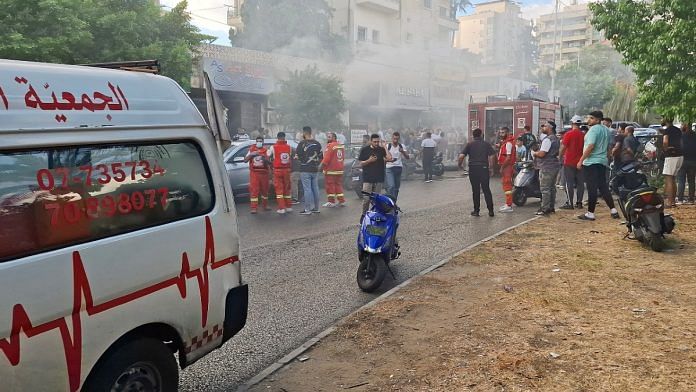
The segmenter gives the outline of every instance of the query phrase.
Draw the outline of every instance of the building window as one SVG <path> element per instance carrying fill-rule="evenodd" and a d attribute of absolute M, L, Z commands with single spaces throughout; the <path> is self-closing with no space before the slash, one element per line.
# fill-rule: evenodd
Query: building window
<path fill-rule="evenodd" d="M 424 0 L 423 5 L 424 3 L 424 7 L 428 9 L 432 9 L 432 0 Z"/>
<path fill-rule="evenodd" d="M 367 39 L 367 29 L 366 27 L 358 26 L 357 33 L 357 40 L 360 41 L 366 41 Z"/>
<path fill-rule="evenodd" d="M 447 18 L 448 11 L 446 7 L 440 7 L 440 17 L 445 18 Z"/>
<path fill-rule="evenodd" d="M 377 30 L 373 30 L 372 33 L 372 41 L 375 43 L 379 43 L 380 39 L 380 32 Z"/>

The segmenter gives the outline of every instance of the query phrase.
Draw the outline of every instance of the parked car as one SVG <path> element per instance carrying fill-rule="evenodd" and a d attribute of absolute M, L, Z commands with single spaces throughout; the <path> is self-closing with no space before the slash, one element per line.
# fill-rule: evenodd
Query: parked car
<path fill-rule="evenodd" d="M 237 141 L 232 143 L 231 147 L 224 152 L 223 157 L 225 166 L 235 198 L 245 198 L 249 196 L 249 164 L 244 162 L 244 158 L 255 141 L 249 140 L 245 141 Z M 349 190 L 351 182 L 350 176 L 351 168 L 354 158 L 345 157 L 344 164 L 344 187 Z M 276 139 L 264 139 L 264 146 L 267 148 L 275 144 Z M 294 151 L 299 143 L 292 140 L 288 140 L 288 143 Z M 323 186 L 324 179 L 323 174 L 320 174 L 319 179 L 320 188 Z M 271 177 L 271 183 L 270 192 L 273 193 L 272 176 Z"/>
<path fill-rule="evenodd" d="M 641 128 L 643 127 L 639 124 L 635 122 L 628 121 L 624 121 L 618 120 L 620 121 L 614 121 L 611 126 L 611 128 L 616 129 L 618 129 L 622 127 L 632 126 L 636 129 Z"/>

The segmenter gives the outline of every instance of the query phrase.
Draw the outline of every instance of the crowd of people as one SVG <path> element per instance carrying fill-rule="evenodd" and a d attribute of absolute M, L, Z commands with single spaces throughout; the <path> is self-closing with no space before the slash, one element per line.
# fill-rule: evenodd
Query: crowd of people
<path fill-rule="evenodd" d="M 542 200 L 537 215 L 554 214 L 557 188 L 565 191 L 566 201 L 560 208 L 569 210 L 586 208 L 586 212 L 577 217 L 582 220 L 592 221 L 596 219 L 595 212 L 599 196 L 603 199 L 610 211 L 612 218 L 618 219 L 619 215 L 609 187 L 609 176 L 616 170 L 635 161 L 639 156 L 641 144 L 634 135 L 634 127 L 621 124 L 614 130 L 611 119 L 604 116 L 601 111 L 592 111 L 585 122 L 581 116 L 574 116 L 571 121 L 571 128 L 557 136 L 557 126 L 554 121 L 546 121 L 541 127 L 539 141 L 528 126 L 522 134 L 515 137 L 507 126 L 499 129 L 499 142 L 494 145 L 484 141 L 481 129 L 473 130 L 474 140 L 466 145 L 459 159 L 461 167 L 466 156 L 469 160 L 469 175 L 472 186 L 474 207 L 471 215 L 480 216 L 480 193 L 483 192 L 489 214 L 494 217 L 493 200 L 488 182 L 495 167 L 499 167 L 505 201 L 499 212 L 513 212 L 513 178 L 521 162 L 532 160 L 538 173 Z M 665 184 L 666 209 L 685 203 L 694 203 L 694 193 L 696 189 L 696 134 L 690 125 L 684 124 L 681 129 L 677 128 L 670 119 L 665 119 L 656 142 L 659 154 L 664 161 L 661 166 Z M 686 183 L 688 183 L 689 195 L 685 198 Z M 582 202 L 587 192 L 587 203 Z"/>
<path fill-rule="evenodd" d="M 579 116 L 572 117 L 570 129 L 559 132 L 554 121 L 546 121 L 541 127 L 538 140 L 528 125 L 520 135 L 515 135 L 507 126 L 499 129 L 499 140 L 495 144 L 484 141 L 482 129 L 474 129 L 469 143 L 462 129 L 423 129 L 399 131 L 389 129 L 364 136 L 362 145 L 356 158 L 362 170 L 362 191 L 367 192 L 384 192 L 397 201 L 405 161 L 417 155 L 422 163 L 424 182 L 432 182 L 432 165 L 434 154 L 441 153 L 449 158 L 458 158 L 460 168 L 468 157 L 468 173 L 472 187 L 474 208 L 470 215 L 480 216 L 480 194 L 483 193 L 489 216 L 495 215 L 489 182 L 495 168 L 500 170 L 505 204 L 497 211 L 505 213 L 513 212 L 513 180 L 522 162 L 533 161 L 538 174 L 541 193 L 541 205 L 536 215 L 548 215 L 555 212 L 557 189 L 565 190 L 566 200 L 561 209 L 587 209 L 577 218 L 589 221 L 595 220 L 597 201 L 601 196 L 615 219 L 620 218 L 608 184 L 611 171 L 636 160 L 641 145 L 635 137 L 633 127 L 621 125 L 615 130 L 610 119 L 605 117 L 601 111 L 593 111 L 584 119 Z M 245 159 L 250 165 L 251 212 L 256 214 L 260 203 L 264 210 L 270 210 L 267 198 L 271 171 L 279 215 L 293 211 L 292 206 L 303 200 L 302 215 L 318 214 L 322 197 L 319 191 L 319 173 L 324 172 L 326 201 L 322 206 L 326 208 L 346 206 L 343 182 L 346 137 L 340 132 L 320 132 L 315 136 L 309 126 L 292 137 L 301 140 L 295 150 L 289 147 L 285 132 L 278 132 L 276 143 L 269 148 L 264 148 L 264 140 L 269 137 L 268 130 L 260 130 L 255 135 L 256 144 L 251 147 Z M 662 171 L 665 182 L 666 207 L 694 202 L 696 167 L 696 133 L 687 125 L 677 128 L 666 118 L 656 144 L 663 160 Z M 363 213 L 369 208 L 369 199 L 363 201 Z M 684 196 L 687 182 L 689 191 L 688 199 Z"/>
<path fill-rule="evenodd" d="M 250 174 L 249 188 L 251 214 L 258 214 L 259 206 L 266 211 L 271 211 L 268 202 L 271 178 L 273 183 L 277 205 L 277 213 L 282 214 L 294 211 L 292 205 L 303 203 L 302 216 L 320 213 L 319 173 L 323 171 L 327 202 L 321 205 L 326 208 L 341 207 L 346 205 L 343 187 L 344 163 L 346 155 L 346 138 L 342 131 L 315 132 L 309 127 L 304 127 L 301 132 L 293 133 L 289 139 L 300 140 L 294 151 L 287 143 L 288 135 L 284 132 L 277 132 L 277 140 L 273 146 L 266 148 L 263 141 L 270 138 L 269 129 L 258 129 L 251 132 L 255 142 L 243 160 L 249 164 Z M 389 129 L 364 136 L 362 146 L 356 157 L 362 170 L 363 192 L 385 192 L 395 200 L 398 198 L 405 159 L 420 158 L 426 183 L 433 182 L 432 163 L 436 153 L 456 157 L 456 149 L 461 147 L 466 139 L 462 130 L 453 128 L 447 131 L 421 128 L 414 130 L 407 129 L 403 139 L 401 132 Z M 242 128 L 237 134 L 241 141 L 250 137 Z M 365 199 L 363 209 L 367 210 L 369 201 Z"/>

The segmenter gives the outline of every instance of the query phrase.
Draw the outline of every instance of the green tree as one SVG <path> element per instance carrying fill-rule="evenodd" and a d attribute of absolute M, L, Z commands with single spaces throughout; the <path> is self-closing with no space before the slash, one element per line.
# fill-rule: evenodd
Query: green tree
<path fill-rule="evenodd" d="M 630 69 L 621 63 L 621 55 L 608 46 L 597 44 L 580 50 L 579 61 L 574 61 L 566 64 L 556 72 L 556 88 L 560 91 L 561 103 L 569 109 L 570 114 L 585 114 L 592 110 L 601 109 L 613 96 L 616 82 L 633 83 L 634 77 Z M 539 84 L 546 88 L 550 87 L 550 74 L 546 73 Z"/>
<path fill-rule="evenodd" d="M 664 116 L 681 118 L 685 120 L 696 118 L 696 41 L 696 26 L 694 22 L 696 13 L 696 2 L 680 0 L 657 0 L 649 1 L 627 0 L 607 0 L 591 4 L 590 8 L 594 15 L 592 21 L 595 28 L 602 30 L 614 45 L 617 51 L 623 55 L 624 62 L 629 65 L 636 74 L 638 91 L 638 103 L 641 108 L 653 107 Z"/>
<path fill-rule="evenodd" d="M 615 84 L 611 98 L 604 106 L 604 114 L 613 119 L 632 121 L 646 125 L 652 123 L 659 122 L 657 115 L 649 110 L 642 109 L 637 106 L 637 90 L 634 84 L 620 81 Z"/>
<path fill-rule="evenodd" d="M 281 81 L 279 91 L 273 94 L 271 100 L 276 103 L 280 118 L 281 124 L 295 129 L 299 129 L 307 125 L 317 129 L 326 130 L 340 128 L 344 126 L 339 116 L 345 111 L 347 106 L 343 91 L 342 82 L 337 78 L 321 74 L 316 67 L 309 67 L 302 71 L 294 71 L 287 80 Z"/>
<path fill-rule="evenodd" d="M 163 74 L 173 78 L 185 88 L 189 87 L 191 71 L 197 46 L 202 42 L 211 42 L 215 38 L 199 33 L 198 29 L 190 24 L 190 18 L 185 10 L 187 4 L 184 0 L 169 12 L 164 12 L 150 0 L 3 0 L 3 11 L 0 16 L 0 57 L 21 60 L 73 64 L 151 59 L 159 59 Z"/>
<path fill-rule="evenodd" d="M 311 58 L 322 58 L 334 61 L 340 61 L 348 59 L 350 55 L 350 49 L 346 39 L 332 32 L 330 23 L 333 15 L 333 10 L 325 0 L 246 0 L 241 7 L 241 16 L 244 27 L 243 31 L 239 32 L 230 31 L 230 40 L 232 45 L 250 49 L 271 52 L 275 51 L 290 55 Z"/>

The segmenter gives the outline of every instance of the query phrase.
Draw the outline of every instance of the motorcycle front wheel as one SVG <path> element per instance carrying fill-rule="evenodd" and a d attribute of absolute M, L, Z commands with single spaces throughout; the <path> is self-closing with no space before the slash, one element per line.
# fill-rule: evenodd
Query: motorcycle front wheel
<path fill-rule="evenodd" d="M 648 246 L 655 252 L 661 252 L 664 250 L 665 244 L 664 238 L 661 235 L 653 233 L 646 229 L 645 234 L 645 241 Z"/>
<path fill-rule="evenodd" d="M 521 188 L 515 188 L 513 191 L 513 200 L 514 204 L 520 207 L 524 206 L 526 204 L 527 198 L 526 192 Z"/>
<path fill-rule="evenodd" d="M 444 170 L 444 165 L 440 164 L 433 166 L 433 174 L 436 176 L 443 176 L 444 174 L 445 168 Z"/>
<path fill-rule="evenodd" d="M 387 268 L 384 260 L 382 256 L 378 254 L 367 254 L 362 257 L 357 273 L 357 282 L 359 287 L 362 291 L 370 293 L 379 288 L 385 277 Z"/>

